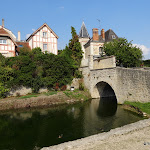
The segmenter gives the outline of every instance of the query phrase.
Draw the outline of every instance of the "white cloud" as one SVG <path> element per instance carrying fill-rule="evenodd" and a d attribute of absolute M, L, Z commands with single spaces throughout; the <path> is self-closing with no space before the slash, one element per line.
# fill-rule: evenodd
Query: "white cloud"
<path fill-rule="evenodd" d="M 26 34 L 26 40 L 30 35 L 32 34 Z"/>
<path fill-rule="evenodd" d="M 64 6 L 61 6 L 58 8 L 63 9 L 64 9 Z"/>
<path fill-rule="evenodd" d="M 32 29 L 33 32 L 37 30 L 36 29 Z"/>
<path fill-rule="evenodd" d="M 143 53 L 144 59 L 150 59 L 150 48 L 148 48 L 144 45 L 137 44 L 133 44 L 133 46 L 135 46 L 141 49 Z"/>

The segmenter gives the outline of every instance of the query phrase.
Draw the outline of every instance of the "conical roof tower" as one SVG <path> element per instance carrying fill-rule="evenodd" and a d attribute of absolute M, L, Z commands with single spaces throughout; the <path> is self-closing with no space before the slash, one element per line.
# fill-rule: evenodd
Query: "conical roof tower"
<path fill-rule="evenodd" d="M 83 21 L 80 31 L 79 36 L 79 38 L 90 38 L 90 37 L 87 30 L 85 25 Z"/>

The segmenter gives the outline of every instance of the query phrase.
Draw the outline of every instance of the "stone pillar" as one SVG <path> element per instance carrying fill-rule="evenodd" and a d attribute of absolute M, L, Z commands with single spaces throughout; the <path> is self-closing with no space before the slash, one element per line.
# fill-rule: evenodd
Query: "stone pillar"
<path fill-rule="evenodd" d="M 91 43 L 90 48 L 90 54 L 88 59 L 90 60 L 88 60 L 89 64 L 88 65 L 90 70 L 93 69 L 93 45 Z"/>

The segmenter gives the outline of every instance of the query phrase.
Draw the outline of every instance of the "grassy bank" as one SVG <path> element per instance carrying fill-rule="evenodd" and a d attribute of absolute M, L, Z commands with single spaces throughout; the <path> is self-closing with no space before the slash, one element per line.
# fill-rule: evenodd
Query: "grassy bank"
<path fill-rule="evenodd" d="M 36 94 L 34 93 L 23 96 L 4 98 L 5 99 L 0 99 L 0 111 L 5 111 L 26 109 L 33 108 L 42 108 L 46 107 L 57 106 L 67 104 L 72 104 L 80 101 L 84 101 L 89 99 L 91 98 L 89 92 L 85 90 L 83 91 L 77 90 L 71 91 L 67 90 L 65 91 L 50 91 L 46 93 Z"/>
<path fill-rule="evenodd" d="M 129 105 L 139 108 L 141 111 L 146 113 L 150 115 L 150 102 L 146 103 L 137 102 L 133 102 L 125 101 L 124 103 L 125 105 Z"/>

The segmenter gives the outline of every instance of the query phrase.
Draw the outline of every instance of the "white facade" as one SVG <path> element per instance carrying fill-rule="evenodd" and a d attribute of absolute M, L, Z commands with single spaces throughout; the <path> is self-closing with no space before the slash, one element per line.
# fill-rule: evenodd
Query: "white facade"
<path fill-rule="evenodd" d="M 15 54 L 16 50 L 16 45 L 15 40 L 16 38 L 12 32 L 5 28 L 1 26 L 0 27 L 0 53 L 6 57 L 13 57 L 17 54 Z"/>
<path fill-rule="evenodd" d="M 47 51 L 48 53 L 52 53 L 56 55 L 58 54 L 57 44 L 57 40 L 58 38 L 52 30 L 45 24 L 46 25 L 44 25 L 32 34 L 27 40 L 29 43 L 29 47 L 30 45 L 31 49 L 38 47 L 40 47 L 42 51 L 43 52 Z"/>

